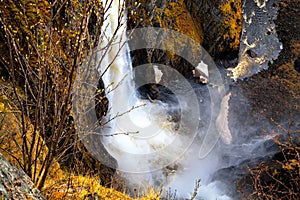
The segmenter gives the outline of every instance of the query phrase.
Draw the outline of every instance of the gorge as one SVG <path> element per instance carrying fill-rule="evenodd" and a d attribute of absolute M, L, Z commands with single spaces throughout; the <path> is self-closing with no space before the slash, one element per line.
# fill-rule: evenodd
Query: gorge
<path fill-rule="evenodd" d="M 261 159 L 278 151 L 267 136 L 260 133 L 261 129 L 271 130 L 274 126 L 271 122 L 251 113 L 249 100 L 243 96 L 230 79 L 219 68 L 224 66 L 216 66 L 210 57 L 204 49 L 199 50 L 201 57 L 196 63 L 190 62 L 203 74 L 207 74 L 208 82 L 203 84 L 195 78 L 182 76 L 179 72 L 165 65 L 150 63 L 133 67 L 130 52 L 137 49 L 146 48 L 160 48 L 164 50 L 176 51 L 174 47 L 170 48 L 168 40 L 164 44 L 164 39 L 175 33 L 154 28 L 135 30 L 127 32 L 126 11 L 124 1 L 112 1 L 112 3 L 102 2 L 106 11 L 102 28 L 104 35 L 100 50 L 95 59 L 105 86 L 106 96 L 109 103 L 107 115 L 101 121 L 104 125 L 100 131 L 102 146 L 98 148 L 89 140 L 86 144 L 87 148 L 94 153 L 103 149 L 116 160 L 120 176 L 124 177 L 129 191 L 140 190 L 152 186 L 162 189 L 164 197 L 171 190 L 176 191 L 176 198 L 190 198 L 195 195 L 193 189 L 196 181 L 201 179 L 201 185 L 199 189 L 197 198 L 210 199 L 228 199 L 237 198 L 233 181 L 244 173 L 239 170 L 252 161 Z M 262 69 L 252 68 L 256 61 L 246 68 L 244 54 L 251 48 L 255 51 L 260 51 L 259 56 L 263 58 L 263 62 L 277 58 L 281 47 L 275 34 L 274 44 L 270 39 L 252 47 L 248 45 L 241 55 L 240 64 L 233 71 L 233 79 L 249 77 Z M 154 100 L 148 95 L 143 97 L 137 90 L 145 84 L 156 84 L 161 96 L 164 96 L 162 86 L 168 87 L 172 94 L 167 97 L 175 100 Z M 266 52 L 274 57 L 269 58 L 259 48 L 261 44 L 275 45 L 274 51 Z M 176 38 L 180 42 L 184 41 L 191 52 L 195 53 L 189 40 L 178 34 Z M 146 43 L 138 38 L 141 34 L 151 39 Z M 163 44 L 149 46 L 153 38 Z M 147 80 L 148 75 L 152 73 L 152 81 Z M 97 157 L 100 161 L 106 164 L 107 160 Z M 179 121 L 172 120 L 179 113 Z M 253 37 L 241 35 L 243 39 Z M 244 33 L 251 34 L 252 30 L 248 30 Z M 262 27 L 268 29 L 269 23 Z M 99 140 L 98 136 L 91 140 Z M 201 63 L 203 68 L 197 68 Z M 237 171 L 227 171 L 231 168 Z M 163 35 L 162 40 L 158 38 Z M 243 122 L 245 117 L 249 118 Z"/>

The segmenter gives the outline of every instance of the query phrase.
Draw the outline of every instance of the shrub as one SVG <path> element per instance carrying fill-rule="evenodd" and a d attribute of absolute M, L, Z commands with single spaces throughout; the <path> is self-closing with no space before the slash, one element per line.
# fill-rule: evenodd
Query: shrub
<path fill-rule="evenodd" d="M 300 195 L 300 139 L 300 135 L 299 137 L 300 130 L 293 130 L 291 121 L 287 130 L 284 127 L 273 121 L 277 125 L 278 129 L 277 131 L 274 131 L 268 136 L 272 136 L 272 139 L 279 148 L 280 152 L 274 156 L 274 158 L 270 161 L 265 161 L 260 163 L 256 166 L 252 168 L 248 167 L 250 181 L 246 181 L 241 185 L 240 190 L 244 199 L 298 199 Z"/>

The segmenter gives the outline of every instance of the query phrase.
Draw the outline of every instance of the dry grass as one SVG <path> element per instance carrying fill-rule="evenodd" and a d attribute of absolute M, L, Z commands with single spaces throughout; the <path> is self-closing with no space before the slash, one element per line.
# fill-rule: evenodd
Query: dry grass
<path fill-rule="evenodd" d="M 125 200 L 134 199 L 123 193 L 100 185 L 100 177 L 94 177 L 79 175 L 71 175 L 65 172 L 61 169 L 59 164 L 55 161 L 51 167 L 43 188 L 42 187 L 42 192 L 47 199 L 52 200 L 59 200 L 64 199 L 68 200 L 81 199 L 113 199 L 111 200 L 120 199 Z M 22 136 L 19 124 L 19 111 L 15 110 L 15 111 L 11 108 L 5 96 L 1 94 L 0 99 L 0 153 L 4 155 L 10 162 L 19 168 L 22 168 L 23 163 L 22 156 L 22 149 L 20 149 L 20 145 L 22 142 L 21 136 Z M 159 199 L 159 193 L 152 188 L 150 188 L 141 194 L 137 194 L 135 199 L 146 200 L 152 200 Z M 44 147 L 39 156 L 39 160 L 36 166 L 38 172 L 41 167 L 40 165 L 45 157 L 48 150 L 45 144 Z M 31 133 L 31 129 L 29 127 L 26 137 L 30 137 Z M 28 127 L 32 126 L 28 120 Z"/>

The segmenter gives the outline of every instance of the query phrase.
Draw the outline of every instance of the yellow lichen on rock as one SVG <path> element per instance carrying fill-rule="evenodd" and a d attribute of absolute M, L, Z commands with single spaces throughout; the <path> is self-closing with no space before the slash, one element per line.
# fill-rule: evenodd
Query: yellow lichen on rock
<path fill-rule="evenodd" d="M 203 32 L 201 28 L 201 26 L 196 26 L 190 14 L 187 9 L 185 4 L 183 0 L 178 0 L 180 1 L 172 2 L 168 2 L 165 9 L 163 10 L 159 8 L 157 10 L 159 14 L 155 17 L 160 21 L 162 27 L 172 29 L 188 36 L 195 41 L 200 44 L 203 38 Z"/>
<path fill-rule="evenodd" d="M 189 12 L 183 0 L 181 0 L 174 2 L 167 2 L 165 9 L 157 8 L 158 15 L 155 16 L 155 20 L 159 21 L 161 27 L 164 28 L 173 30 L 178 32 L 188 37 L 179 38 L 178 39 L 177 35 L 170 36 L 165 40 L 164 44 L 164 48 L 169 50 L 166 53 L 173 63 L 179 63 L 179 57 L 175 56 L 174 50 L 179 48 L 183 48 L 190 45 L 186 42 L 193 42 L 193 41 L 197 44 L 201 45 L 204 35 L 201 26 L 197 26 L 194 21 Z M 190 49 L 190 54 L 196 56 L 200 55 L 195 55 L 194 51 L 196 52 L 200 49 L 194 50 L 196 49 Z M 185 40 L 188 38 L 191 40 Z"/>
<path fill-rule="evenodd" d="M 229 33 L 223 36 L 225 40 L 229 40 L 230 42 L 230 47 L 234 49 L 238 49 L 239 48 L 241 32 L 242 30 L 242 1 L 240 0 L 236 1 L 232 0 L 227 0 L 225 3 L 220 6 L 220 10 L 221 10 L 225 17 L 223 21 L 224 26 L 228 28 L 229 29 Z"/>
<path fill-rule="evenodd" d="M 158 7 L 157 5 L 154 5 L 144 0 L 137 2 L 129 2 L 127 7 L 130 11 L 129 13 L 128 11 L 129 28 L 142 27 L 153 26 L 155 27 L 160 26 L 158 27 L 174 30 L 186 35 L 197 42 L 201 44 L 203 37 L 203 32 L 201 26 L 195 23 L 188 10 L 183 0 L 179 0 L 175 2 L 169 2 L 171 1 L 166 2 L 166 5 Z M 151 6 L 151 9 L 147 8 Z"/>

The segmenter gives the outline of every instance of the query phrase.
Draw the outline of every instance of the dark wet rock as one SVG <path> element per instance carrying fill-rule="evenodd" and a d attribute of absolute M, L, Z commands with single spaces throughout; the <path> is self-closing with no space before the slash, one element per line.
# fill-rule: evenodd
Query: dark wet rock
<path fill-rule="evenodd" d="M 299 54 L 300 50 L 299 48 L 300 36 L 300 21 L 299 19 L 300 5 L 298 0 L 282 0 L 277 6 L 279 7 L 277 19 L 274 21 L 276 26 L 276 31 L 278 35 L 280 41 L 283 45 L 283 49 L 280 53 L 279 57 L 274 64 L 270 66 L 272 70 L 273 69 L 277 68 L 282 65 L 287 63 L 290 59 L 294 59 L 299 58 Z"/>
<path fill-rule="evenodd" d="M 12 165 L 1 155 L 0 156 L 0 199 L 6 200 L 11 199 L 19 200 L 28 199 L 41 200 L 45 200 L 45 199 L 38 189 L 36 189 L 30 179 L 23 171 L 18 169 Z"/>
<path fill-rule="evenodd" d="M 298 59 L 294 61 L 294 68 L 299 74 L 300 72 L 300 59 Z"/>
<path fill-rule="evenodd" d="M 102 79 L 99 79 L 97 89 L 95 96 L 95 107 L 97 118 L 99 119 L 99 123 L 101 123 L 101 119 L 106 115 L 108 110 L 109 104 L 108 98 L 106 96 L 105 91 L 105 87 L 104 83 Z"/>
<path fill-rule="evenodd" d="M 256 114 L 268 118 L 281 119 L 288 116 L 297 110 L 297 104 L 295 104 L 295 98 L 292 93 L 286 85 L 282 83 L 280 79 L 275 79 L 262 77 L 263 76 L 259 75 L 252 77 L 246 82 L 242 82 L 238 85 L 244 89 L 244 93 L 249 101 L 251 107 L 251 111 Z"/>
<path fill-rule="evenodd" d="M 158 85 L 154 84 L 147 84 L 145 85 L 144 85 L 138 88 L 138 91 L 140 95 L 140 98 L 150 100 L 152 102 L 153 102 L 157 99 L 160 98 L 161 92 L 158 87 Z"/>

